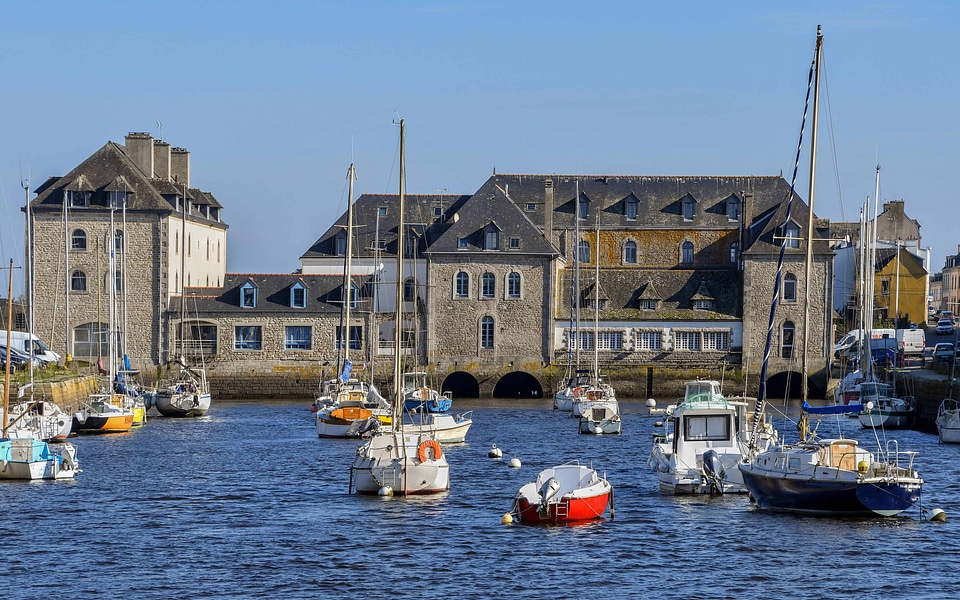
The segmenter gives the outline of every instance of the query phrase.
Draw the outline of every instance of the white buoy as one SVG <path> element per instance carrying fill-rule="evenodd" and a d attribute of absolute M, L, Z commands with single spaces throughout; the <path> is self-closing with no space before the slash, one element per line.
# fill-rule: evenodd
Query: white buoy
<path fill-rule="evenodd" d="M 378 491 L 378 496 L 393 496 L 394 492 L 393 488 L 389 486 L 382 486 Z"/>
<path fill-rule="evenodd" d="M 488 458 L 495 459 L 500 459 L 502 456 L 502 451 L 494 443 L 488 453 Z"/>
<path fill-rule="evenodd" d="M 645 403 L 648 408 L 654 408 L 656 405 L 656 400 L 652 398 L 648 398 Z"/>
<path fill-rule="evenodd" d="M 513 515 L 510 513 L 506 513 L 502 516 L 501 520 L 501 524 L 508 525 L 513 523 Z"/>
<path fill-rule="evenodd" d="M 512 468 L 520 468 L 521 466 L 521 461 L 517 458 L 514 457 L 509 460 L 508 466 Z"/>
<path fill-rule="evenodd" d="M 947 517 L 946 512 L 939 508 L 936 508 L 931 511 L 930 521 L 939 522 L 945 522 Z"/>

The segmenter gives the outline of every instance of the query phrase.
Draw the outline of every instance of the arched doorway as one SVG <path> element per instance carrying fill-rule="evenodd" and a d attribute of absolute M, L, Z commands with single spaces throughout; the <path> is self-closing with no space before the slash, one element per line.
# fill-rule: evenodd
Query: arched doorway
<path fill-rule="evenodd" d="M 493 397 L 498 398 L 543 398 L 543 391 L 539 381 L 533 376 L 524 372 L 512 372 L 503 376 L 497 383 L 493 391 Z"/>
<path fill-rule="evenodd" d="M 479 398 L 479 384 L 475 377 L 467 372 L 458 371 L 448 375 L 444 380 L 440 390 L 444 392 L 450 391 L 453 398 Z"/>

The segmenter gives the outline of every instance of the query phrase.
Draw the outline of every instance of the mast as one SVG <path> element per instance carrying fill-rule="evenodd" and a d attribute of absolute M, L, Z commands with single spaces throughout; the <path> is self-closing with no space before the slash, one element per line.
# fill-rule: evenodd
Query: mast
<path fill-rule="evenodd" d="M 380 212 L 378 208 L 376 212 L 374 250 L 374 259 L 373 272 L 374 276 L 373 287 L 372 310 L 372 325 L 370 335 L 371 341 L 370 346 L 370 383 L 374 384 L 374 372 L 379 343 L 379 325 L 378 320 L 379 308 L 378 304 L 379 300 L 379 296 L 378 292 L 379 288 L 381 275 L 380 262 L 379 232 L 380 220 Z"/>
<path fill-rule="evenodd" d="M 69 264 L 69 252 L 71 243 L 69 230 L 68 217 L 69 210 L 68 201 L 68 192 L 64 189 L 63 196 L 63 214 L 65 253 L 64 251 L 65 263 L 65 350 L 64 358 L 70 356 L 70 294 L 72 281 Z"/>
<path fill-rule="evenodd" d="M 405 123 L 402 118 L 399 123 L 400 129 L 399 176 L 399 197 L 398 220 L 397 249 L 397 266 L 395 320 L 394 374 L 393 389 L 394 415 L 393 424 L 399 420 L 402 427 L 401 407 L 402 401 L 400 397 L 401 385 L 401 345 L 403 288 L 402 290 L 403 270 L 404 239 L 405 181 Z"/>
<path fill-rule="evenodd" d="M 599 314 L 600 306 L 599 287 L 600 237 L 600 210 L 597 210 L 596 225 L 596 246 L 594 254 L 595 258 L 595 282 L 594 293 L 595 297 L 594 304 L 594 331 L 593 335 L 594 357 L 594 373 L 595 385 L 599 385 L 600 378 L 599 373 Z"/>
<path fill-rule="evenodd" d="M 7 334 L 6 338 L 7 358 L 5 365 L 3 411 L 2 438 L 6 438 L 8 424 L 9 406 L 10 378 L 10 373 L 12 360 L 11 345 L 12 303 L 12 291 L 14 262 L 11 257 L 9 264 L 8 303 L 7 304 Z"/>
<path fill-rule="evenodd" d="M 574 298 L 574 306 L 576 318 L 574 331 L 574 335 L 576 352 L 576 361 L 578 368 L 580 363 L 581 344 L 580 329 L 580 266 L 579 253 L 580 237 L 579 224 L 580 218 L 579 179 L 576 180 L 576 194 L 574 204 L 574 248 L 573 252 L 574 258 L 573 288 Z"/>
<path fill-rule="evenodd" d="M 802 398 L 805 403 L 808 396 L 808 384 L 809 370 L 808 363 L 810 312 L 810 292 L 812 277 L 813 246 L 814 210 L 815 180 L 816 174 L 816 159 L 818 132 L 820 76 L 820 67 L 822 52 L 822 36 L 818 25 L 814 64 L 813 105 L 811 127 L 811 155 L 809 169 L 809 195 L 808 218 L 806 242 L 806 264 L 804 290 L 804 315 L 802 357 Z"/>
<path fill-rule="evenodd" d="M 122 228 L 121 232 L 122 246 L 118 249 L 121 253 L 121 267 L 120 272 L 122 301 L 121 302 L 122 311 L 121 326 L 121 348 L 123 356 L 127 356 L 127 289 L 125 279 L 127 274 L 125 266 L 126 250 L 126 246 L 128 242 L 126 220 L 126 210 L 127 206 L 126 193 L 124 193 L 122 211 Z M 116 232 L 114 232 L 114 244 L 116 247 Z M 124 359 L 121 364 L 126 369 L 126 362 Z"/>
<path fill-rule="evenodd" d="M 110 238 L 108 242 L 109 253 L 108 270 L 108 313 L 109 325 L 108 329 L 109 333 L 108 345 L 109 359 L 108 367 L 111 387 L 113 384 L 113 379 L 117 368 L 115 364 L 117 353 L 116 345 L 118 340 L 115 329 L 116 327 L 116 305 L 117 301 L 116 288 L 116 270 L 114 208 L 111 205 L 110 212 Z"/>
<path fill-rule="evenodd" d="M 180 325 L 179 329 L 180 345 L 180 357 L 181 362 L 185 362 L 185 276 L 186 240 L 186 223 L 188 202 L 187 197 L 187 187 L 184 182 L 183 189 L 182 220 L 180 247 L 181 263 L 180 282 Z"/>
<path fill-rule="evenodd" d="M 23 181 L 23 187 L 25 191 L 26 225 L 25 243 L 26 265 L 24 272 L 24 291 L 27 309 L 27 321 L 28 331 L 32 334 L 34 330 L 34 287 L 33 282 L 34 276 L 32 228 L 32 213 L 30 208 L 29 195 L 29 180 Z M 33 373 L 33 361 L 31 360 L 30 366 L 31 378 Z M 33 345 L 31 342 L 31 359 L 33 358 Z"/>
<path fill-rule="evenodd" d="M 346 367 L 349 362 L 349 354 L 351 338 L 350 333 L 351 303 L 351 287 L 353 216 L 353 204 L 354 182 L 356 178 L 354 164 L 350 163 L 347 175 L 349 184 L 345 257 L 345 266 L 343 282 L 344 289 L 343 293 L 344 305 L 342 313 L 344 322 L 341 326 L 341 339 L 343 347 L 343 362 L 341 366 L 341 382 L 346 383 L 342 378 L 347 375 Z"/>

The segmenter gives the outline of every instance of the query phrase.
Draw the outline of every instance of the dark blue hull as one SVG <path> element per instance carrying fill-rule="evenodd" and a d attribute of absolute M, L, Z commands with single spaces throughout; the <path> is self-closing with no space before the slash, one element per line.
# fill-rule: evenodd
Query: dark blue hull
<path fill-rule="evenodd" d="M 818 515 L 851 516 L 893 516 L 916 505 L 920 500 L 921 484 L 913 481 L 887 482 L 865 482 L 806 479 L 795 479 L 758 475 L 742 469 L 744 482 L 760 509 L 777 512 Z"/>

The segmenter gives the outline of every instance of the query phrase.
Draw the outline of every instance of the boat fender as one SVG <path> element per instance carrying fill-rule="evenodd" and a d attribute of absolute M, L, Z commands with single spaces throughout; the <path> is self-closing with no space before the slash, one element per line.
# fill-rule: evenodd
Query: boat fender
<path fill-rule="evenodd" d="M 443 453 L 440 445 L 438 441 L 434 439 L 429 439 L 421 442 L 418 447 L 417 455 L 420 462 L 423 463 L 430 459 L 436 460 L 442 457 Z M 432 449 L 432 456 L 428 456 L 427 451 L 428 448 Z"/>
<path fill-rule="evenodd" d="M 200 407 L 199 396 L 195 394 L 193 397 L 193 406 L 195 407 Z"/>

